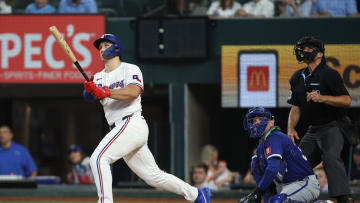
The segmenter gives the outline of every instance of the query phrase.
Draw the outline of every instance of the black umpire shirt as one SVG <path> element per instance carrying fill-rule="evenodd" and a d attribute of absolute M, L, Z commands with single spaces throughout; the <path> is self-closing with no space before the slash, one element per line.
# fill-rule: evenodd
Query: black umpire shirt
<path fill-rule="evenodd" d="M 322 95 L 336 96 L 345 95 L 349 95 L 349 94 L 340 75 L 337 71 L 330 68 L 327 64 L 322 62 L 310 75 L 309 69 L 307 67 L 299 70 L 294 73 L 290 80 L 291 92 L 290 97 L 287 102 L 292 105 L 299 106 L 301 113 L 301 117 L 310 125 L 322 125 L 330 122 L 336 120 L 341 117 L 345 114 L 345 109 L 328 105 L 324 103 L 317 103 L 312 101 L 306 102 L 306 92 L 317 91 Z"/>

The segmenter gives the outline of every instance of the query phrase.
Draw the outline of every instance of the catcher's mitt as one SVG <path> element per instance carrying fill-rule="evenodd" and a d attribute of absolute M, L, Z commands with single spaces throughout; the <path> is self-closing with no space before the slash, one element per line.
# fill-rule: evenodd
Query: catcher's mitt
<path fill-rule="evenodd" d="M 239 203 L 261 203 L 261 194 L 259 194 L 256 190 L 254 191 L 248 195 L 242 198 L 237 202 Z"/>

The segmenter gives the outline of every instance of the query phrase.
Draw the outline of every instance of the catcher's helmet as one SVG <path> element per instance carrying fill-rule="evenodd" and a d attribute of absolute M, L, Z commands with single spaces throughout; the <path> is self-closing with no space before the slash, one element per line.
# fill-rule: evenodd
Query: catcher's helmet
<path fill-rule="evenodd" d="M 111 58 L 116 56 L 120 56 L 120 58 L 122 57 L 122 53 L 123 47 L 121 41 L 115 35 L 111 34 L 105 34 L 101 36 L 101 37 L 94 41 L 94 43 L 93 43 L 96 48 L 99 49 L 100 43 L 104 41 L 108 41 L 112 43 L 113 45 L 104 51 L 103 55 L 107 58 Z"/>
<path fill-rule="evenodd" d="M 305 60 L 313 61 L 312 60 L 316 57 L 317 53 L 321 52 L 324 54 L 323 59 L 324 61 L 325 59 L 325 49 L 324 44 L 321 40 L 317 39 L 314 37 L 310 36 L 306 36 L 297 41 L 296 45 L 294 47 L 294 55 L 296 55 L 296 60 L 297 58 L 298 62 L 302 62 Z M 304 52 L 304 47 L 306 47 L 306 46 L 315 49 L 311 52 Z"/>
<path fill-rule="evenodd" d="M 249 110 L 246 115 L 243 122 L 244 128 L 244 129 L 250 133 L 250 137 L 253 138 L 259 138 L 263 136 L 267 125 L 269 120 L 273 120 L 274 118 L 270 111 L 262 107 L 256 107 L 249 109 Z M 257 124 L 253 124 L 254 120 L 257 116 L 258 117 L 262 118 L 261 122 Z"/>

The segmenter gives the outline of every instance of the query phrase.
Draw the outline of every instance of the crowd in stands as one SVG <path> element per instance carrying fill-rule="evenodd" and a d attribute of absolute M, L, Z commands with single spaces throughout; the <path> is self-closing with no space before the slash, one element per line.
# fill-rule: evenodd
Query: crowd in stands
<path fill-rule="evenodd" d="M 207 187 L 213 190 L 227 190 L 231 189 L 231 184 L 237 184 L 241 183 L 246 184 L 254 184 L 255 182 L 250 170 L 243 176 L 238 172 L 229 170 L 226 160 L 219 160 L 219 151 L 214 145 L 204 145 L 201 151 L 201 159 L 197 165 L 193 166 L 190 173 L 190 183 L 196 187 L 200 188 Z M 0 130 L 0 175 L 19 176 L 25 178 L 38 176 L 38 168 L 29 151 L 24 146 L 13 141 L 14 135 L 10 127 L 6 125 L 1 125 Z M 66 183 L 75 184 L 91 184 L 95 181 L 92 176 L 88 155 L 87 157 L 79 145 L 71 145 L 68 150 L 68 157 L 71 167 L 67 174 Z M 352 160 L 352 166 L 350 174 L 349 173 L 350 183 L 354 186 L 360 186 L 360 144 L 356 146 L 355 145 Z M 326 173 L 323 167 L 322 163 L 321 163 L 313 169 L 317 175 L 321 191 L 326 193 L 328 190 L 328 185 Z"/>
<path fill-rule="evenodd" d="M 242 177 L 241 177 L 240 173 L 234 171 L 230 171 L 225 160 L 219 160 L 219 154 L 218 150 L 215 146 L 211 145 L 205 145 L 202 149 L 200 162 L 192 168 L 190 176 L 191 178 L 191 184 L 199 188 L 207 187 L 213 190 L 230 190 L 230 184 L 233 183 L 239 182 Z"/>
<path fill-rule="evenodd" d="M 26 147 L 14 141 L 14 135 L 12 129 L 7 125 L 0 125 L 0 176 L 6 179 L 12 177 L 19 179 L 32 178 L 36 179 L 37 175 L 44 175 L 38 173 L 38 167 L 31 154 Z M 67 174 L 67 178 L 66 183 L 75 184 L 90 184 L 94 183 L 94 179 L 91 171 L 89 157 L 85 155 L 82 149 L 79 145 L 71 145 L 68 150 L 68 157 L 70 164 L 70 170 Z"/>
<path fill-rule="evenodd" d="M 18 14 L 94 14 L 98 13 L 98 6 L 96 0 L 0 0 L 0 13 L 5 14 L 9 14 L 13 13 Z"/>
<path fill-rule="evenodd" d="M 234 171 L 230 171 L 227 166 L 227 162 L 224 160 L 219 160 L 218 158 L 219 154 L 218 150 L 215 146 L 211 145 L 205 145 L 202 149 L 201 157 L 202 156 L 200 161 L 197 165 L 193 166 L 190 172 L 190 183 L 196 187 L 200 188 L 207 187 L 214 191 L 223 190 L 228 190 L 232 188 L 231 185 L 235 185 L 241 183 L 244 187 L 248 187 L 255 184 L 255 181 L 249 169 L 243 177 L 240 173 Z M 350 183 L 351 185 L 356 187 L 360 186 L 360 144 L 354 146 L 351 171 L 349 175 Z M 322 193 L 328 193 L 328 182 L 326 173 L 324 168 L 322 162 L 313 169 L 319 181 L 320 189 Z M 253 151 L 253 156 L 255 153 L 255 148 Z"/>
<path fill-rule="evenodd" d="M 354 16 L 358 15 L 356 0 L 250 0 L 241 5 L 241 4 L 234 0 L 221 0 L 212 2 L 207 12 L 208 17 L 218 17 L 222 18 L 235 17 L 260 18 L 266 18 L 278 16 L 283 17 L 301 17 L 320 16 L 337 17 Z"/>
<path fill-rule="evenodd" d="M 320 187 L 320 191 L 324 193 L 327 193 L 328 191 L 328 182 L 327 177 L 325 171 L 323 167 L 318 167 L 320 168 L 315 169 L 315 172 L 317 176 Z"/>
<path fill-rule="evenodd" d="M 351 174 L 350 179 L 352 184 L 356 185 L 360 185 L 360 143 L 359 145 L 355 146 L 353 153 L 353 163 L 351 169 Z"/>
<path fill-rule="evenodd" d="M 90 158 L 84 154 L 83 150 L 82 149 L 79 145 L 71 145 L 68 150 L 69 158 L 69 160 L 72 166 L 72 170 L 68 172 L 67 177 L 67 183 L 76 184 L 89 184 L 94 183 L 94 179 L 91 171 L 90 162 Z"/>
<path fill-rule="evenodd" d="M 13 13 L 18 14 L 93 14 L 99 13 L 108 16 L 129 17 L 159 15 L 174 15 L 197 16 L 208 16 L 211 18 L 259 18 L 282 17 L 317 17 L 321 16 L 328 17 L 336 17 L 359 16 L 358 9 L 360 0 L 151 0 L 93 0 L 0 0 L 0 14 L 9 14 Z"/>
<path fill-rule="evenodd" d="M 27 177 L 36 176 L 38 171 L 37 165 L 35 163 L 30 153 L 24 146 L 13 141 L 14 135 L 12 131 L 9 126 L 5 125 L 1 125 L 0 128 L 0 175 L 7 175 L 23 177 Z"/>

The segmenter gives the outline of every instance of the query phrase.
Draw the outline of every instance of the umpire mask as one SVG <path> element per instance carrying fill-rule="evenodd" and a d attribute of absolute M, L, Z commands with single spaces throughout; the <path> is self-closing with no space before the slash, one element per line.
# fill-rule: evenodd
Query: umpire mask
<path fill-rule="evenodd" d="M 300 39 L 296 44 L 294 48 L 294 55 L 296 55 L 296 58 L 299 63 L 306 61 L 310 62 L 314 61 L 315 58 L 318 53 L 320 52 L 324 53 L 325 52 L 324 43 L 319 40 L 313 37 L 308 37 L 308 36 Z M 309 47 L 313 49 L 313 51 L 312 52 L 304 51 L 305 46 L 306 47 Z M 325 59 L 325 56 L 323 56 L 323 59 Z"/>

